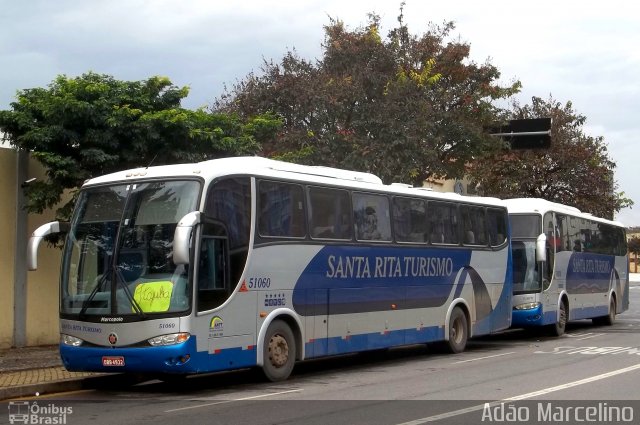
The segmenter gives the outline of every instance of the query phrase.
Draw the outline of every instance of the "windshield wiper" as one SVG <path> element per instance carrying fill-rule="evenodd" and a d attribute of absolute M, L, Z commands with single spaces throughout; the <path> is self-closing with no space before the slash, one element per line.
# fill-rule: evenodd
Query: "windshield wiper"
<path fill-rule="evenodd" d="M 139 305 L 135 300 L 129 289 L 125 283 L 126 282 L 119 267 L 116 267 L 115 278 L 115 282 L 112 290 L 117 291 L 119 282 L 122 282 L 123 291 L 131 304 L 134 313 L 135 313 L 141 318 L 146 320 L 147 316 Z M 112 269 L 108 269 L 106 273 L 103 274 L 97 284 L 84 302 L 81 310 L 78 315 L 81 320 L 86 316 L 86 312 L 89 307 L 91 302 L 97 294 L 102 288 L 106 280 Z M 113 307 L 111 310 L 111 314 L 113 314 Z"/>
<path fill-rule="evenodd" d="M 119 267 L 116 270 L 116 278 L 117 276 L 115 290 L 117 290 L 118 282 L 123 282 L 122 288 L 128 299 L 135 313 L 142 319 L 148 318 L 138 303 L 134 298 L 125 282 L 124 278 L 121 271 Z"/>
<path fill-rule="evenodd" d="M 78 315 L 80 319 L 83 319 L 90 304 L 93 299 L 100 290 L 104 284 L 108 275 L 109 275 L 110 269 L 101 276 L 98 282 L 92 291 L 89 295 L 84 301 L 81 310 Z"/>

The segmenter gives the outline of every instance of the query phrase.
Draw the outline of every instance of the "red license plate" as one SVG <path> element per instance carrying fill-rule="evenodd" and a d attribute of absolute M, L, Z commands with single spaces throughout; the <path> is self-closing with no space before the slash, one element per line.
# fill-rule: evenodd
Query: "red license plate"
<path fill-rule="evenodd" d="M 125 366 L 125 361 L 123 356 L 103 356 L 102 359 L 102 365 L 106 367 L 120 367 Z"/>

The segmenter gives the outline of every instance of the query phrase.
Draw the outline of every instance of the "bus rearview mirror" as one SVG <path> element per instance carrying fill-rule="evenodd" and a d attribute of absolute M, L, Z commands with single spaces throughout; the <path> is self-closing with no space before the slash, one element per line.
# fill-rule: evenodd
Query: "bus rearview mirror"
<path fill-rule="evenodd" d="M 546 235 L 543 233 L 537 237 L 536 242 L 536 260 L 539 262 L 546 262 L 547 260 L 546 244 L 547 240 Z"/>
<path fill-rule="evenodd" d="M 191 238 L 194 227 L 201 222 L 201 212 L 195 211 L 187 214 L 179 221 L 175 229 L 173 245 L 173 262 L 177 265 L 187 265 L 190 261 L 190 254 Z"/>

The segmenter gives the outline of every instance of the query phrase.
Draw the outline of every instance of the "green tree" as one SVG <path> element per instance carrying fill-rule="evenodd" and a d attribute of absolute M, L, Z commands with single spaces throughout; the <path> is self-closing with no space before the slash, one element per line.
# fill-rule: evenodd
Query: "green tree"
<path fill-rule="evenodd" d="M 497 148 L 495 141 L 488 137 L 483 129 L 500 115 L 501 111 L 492 104 L 494 100 L 508 97 L 519 90 L 519 81 L 502 88 L 497 82 L 500 72 L 491 63 L 478 64 L 469 59 L 470 45 L 450 37 L 455 24 L 433 25 L 421 36 L 412 35 L 403 21 L 402 7 L 397 26 L 391 30 L 386 38 L 380 37 L 379 17 L 370 14 L 368 24 L 354 30 L 347 29 L 341 21 L 332 19 L 325 29 L 322 58 L 314 62 L 303 59 L 290 50 L 279 63 L 265 62 L 260 75 L 250 74 L 225 93 L 215 104 L 216 110 L 250 116 L 260 113 L 272 112 L 283 118 L 283 129 L 272 143 L 263 145 L 263 155 L 310 164 L 334 166 L 376 173 L 386 182 L 395 181 L 420 184 L 428 177 L 460 177 L 464 174 L 465 164 L 480 153 Z"/>
<path fill-rule="evenodd" d="M 628 241 L 628 250 L 631 255 L 630 255 L 632 267 L 631 266 L 630 272 L 638 273 L 638 261 L 640 254 L 640 238 L 633 236 Z"/>
<path fill-rule="evenodd" d="M 175 87 L 167 77 L 154 77 L 141 81 L 119 81 L 110 76 L 93 73 L 88 73 L 76 78 L 59 76 L 46 88 L 25 89 L 18 92 L 16 101 L 11 104 L 11 110 L 0 111 L 0 128 L 12 145 L 29 152 L 44 165 L 49 180 L 34 182 L 26 187 L 27 209 L 32 212 L 40 212 L 58 203 L 64 190 L 77 188 L 88 178 L 124 169 L 142 166 L 198 161 L 219 157 L 257 153 L 261 143 L 273 138 L 280 125 L 279 120 L 269 114 L 242 119 L 236 115 L 213 114 L 203 110 L 188 110 L 180 107 L 181 100 L 188 95 L 188 87 Z M 67 219 L 74 203 L 74 198 L 58 210 L 58 218 Z"/>
<path fill-rule="evenodd" d="M 623 192 L 616 192 L 618 186 L 614 179 L 614 172 L 616 165 L 610 158 L 603 137 L 593 137 L 584 133 L 583 127 L 586 121 L 586 117 L 577 113 L 569 101 L 564 105 L 550 97 L 547 101 L 533 96 L 531 104 L 522 106 L 517 103 L 513 105 L 513 118 L 519 119 L 523 118 L 552 117 L 551 140 L 551 148 L 546 150 L 521 150 L 505 151 L 473 161 L 469 168 L 469 176 L 485 195 L 503 198 L 524 197 L 535 197 L 572 206 L 601 217 L 612 218 L 615 212 L 634 203 L 625 197 Z"/>

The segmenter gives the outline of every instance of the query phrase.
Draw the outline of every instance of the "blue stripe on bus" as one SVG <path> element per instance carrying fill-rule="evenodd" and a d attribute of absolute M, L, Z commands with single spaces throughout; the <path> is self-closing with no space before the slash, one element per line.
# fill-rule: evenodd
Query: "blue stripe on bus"
<path fill-rule="evenodd" d="M 411 329 L 395 330 L 383 333 L 378 332 L 362 334 L 352 335 L 345 337 L 333 337 L 311 341 L 306 343 L 305 348 L 308 358 L 320 357 L 324 356 L 351 353 L 390 347 L 423 343 L 442 340 L 444 339 L 444 328 L 435 326 L 419 329 Z"/>
<path fill-rule="evenodd" d="M 296 312 L 303 316 L 315 315 L 327 299 L 322 296 L 316 296 L 316 290 L 329 290 L 329 314 L 341 314 L 374 311 L 389 310 L 391 304 L 396 304 L 398 308 L 434 307 L 444 305 L 453 289 L 454 280 L 459 270 L 469 264 L 472 252 L 470 249 L 439 249 L 400 247 L 382 247 L 326 246 L 318 252 L 301 274 L 294 288 L 292 300 Z M 399 300 L 409 300 L 412 305 L 400 303 Z M 405 287 L 404 291 L 397 292 L 400 287 Z"/>

